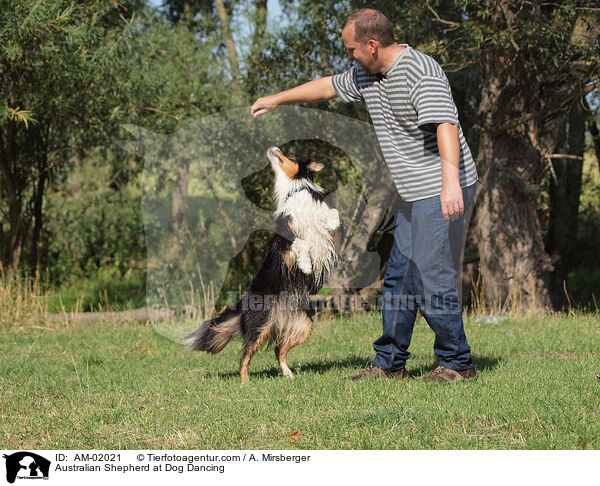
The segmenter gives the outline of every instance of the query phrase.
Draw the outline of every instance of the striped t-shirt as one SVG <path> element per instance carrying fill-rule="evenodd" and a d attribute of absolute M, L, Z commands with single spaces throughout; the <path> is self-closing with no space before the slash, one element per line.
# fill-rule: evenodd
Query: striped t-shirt
<path fill-rule="evenodd" d="M 388 70 L 381 74 L 367 74 L 359 64 L 343 73 L 333 76 L 333 85 L 336 93 L 343 102 L 365 101 L 379 141 L 383 155 L 388 166 L 393 180 L 403 200 L 413 201 L 439 195 L 442 188 L 442 176 L 435 124 L 449 122 L 458 126 L 460 149 L 459 173 L 461 186 L 466 187 L 476 182 L 478 177 L 475 165 L 458 120 L 457 110 L 453 100 L 449 83 L 443 70 L 434 59 L 405 45 L 404 49 Z"/>

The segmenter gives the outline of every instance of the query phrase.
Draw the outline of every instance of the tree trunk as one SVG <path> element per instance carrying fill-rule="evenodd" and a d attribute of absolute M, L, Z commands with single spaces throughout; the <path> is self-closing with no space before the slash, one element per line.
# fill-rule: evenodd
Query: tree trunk
<path fill-rule="evenodd" d="M 46 151 L 40 155 L 40 159 L 38 166 L 37 183 L 35 189 L 33 203 L 33 214 L 34 222 L 32 236 L 32 243 L 30 261 L 30 273 L 35 276 L 39 262 L 39 246 L 41 239 L 43 227 L 43 205 L 46 183 L 48 179 L 48 168 Z"/>
<path fill-rule="evenodd" d="M 180 157 L 175 172 L 175 182 L 171 207 L 172 229 L 170 248 L 173 254 L 178 254 L 181 250 L 184 242 L 188 236 L 186 233 L 188 200 L 189 160 L 184 157 Z M 195 12 L 190 1 L 184 1 L 182 6 L 183 14 L 183 22 L 185 26 L 189 31 L 193 32 L 194 24 Z M 182 126 L 178 123 L 177 130 Z"/>
<path fill-rule="evenodd" d="M 234 105 L 240 103 L 242 99 L 241 79 L 239 65 L 239 61 L 235 44 L 235 41 L 231 29 L 230 19 L 225 5 L 224 0 L 215 0 L 215 4 L 218 16 L 220 20 L 224 39 L 229 59 L 230 70 L 232 78 L 232 86 Z"/>
<path fill-rule="evenodd" d="M 481 284 L 486 305 L 537 308 L 545 308 L 551 305 L 551 282 L 552 260 L 546 252 L 537 213 L 537 198 L 541 181 L 557 146 L 564 140 L 564 131 L 569 111 L 575 99 L 579 99 L 591 89 L 586 85 L 592 73 L 590 66 L 575 62 L 561 65 L 561 75 L 557 75 L 529 49 L 525 49 L 509 35 L 518 28 L 520 4 L 513 0 L 500 0 L 490 10 L 487 22 L 495 32 L 507 31 L 510 41 L 485 46 L 481 56 L 482 96 L 479 111 L 482 123 L 481 138 L 478 157 L 478 168 L 482 177 L 482 187 L 477 216 L 477 228 L 479 244 Z M 571 42 L 592 42 L 596 37 L 588 33 L 596 28 L 583 17 L 575 22 Z"/>
<path fill-rule="evenodd" d="M 189 168 L 189 160 L 180 157 L 176 171 L 176 178 L 172 202 L 172 226 L 173 232 L 171 238 L 171 248 L 177 252 L 182 248 L 182 242 L 186 240 L 187 210 L 188 190 Z"/>
<path fill-rule="evenodd" d="M 488 167 L 483 177 L 481 193 L 477 215 L 477 221 L 482 289 L 487 306 L 545 307 L 551 303 L 549 289 L 551 262 L 545 251 L 536 206 L 539 180 L 530 176 L 530 166 L 540 159 L 539 154 L 525 140 L 503 133 L 483 133 L 480 142 L 479 165 Z"/>
<path fill-rule="evenodd" d="M 183 16 L 184 22 L 186 26 L 189 30 L 193 30 L 193 23 L 195 15 L 191 6 L 190 1 L 184 1 L 183 6 Z"/>
<path fill-rule="evenodd" d="M 22 212 L 23 208 L 22 199 L 22 190 L 20 186 L 18 175 L 16 171 L 17 143 L 17 136 L 15 122 L 10 119 L 6 124 L 6 141 L 2 143 L 3 152 L 0 158 L 0 174 L 7 200 L 8 212 L 8 227 L 6 230 L 2 224 L 2 242 L 3 246 L 1 256 L 3 263 L 7 266 L 17 267 L 20 263 L 21 256 L 24 239 L 25 223 L 22 218 Z"/>
<path fill-rule="evenodd" d="M 320 61 L 321 75 L 326 76 L 331 74 L 330 51 L 327 38 L 323 38 L 319 47 Z"/>
<path fill-rule="evenodd" d="M 218 196 L 213 184 L 210 179 L 210 175 L 207 174 L 205 177 L 205 181 L 210 191 L 213 198 L 216 202 L 218 207 L 224 223 L 228 231 L 229 235 L 229 240 L 232 248 L 236 248 L 237 244 L 235 236 L 234 226 L 221 200 Z M 244 258 L 244 263 L 248 263 L 247 254 L 245 260 Z"/>
<path fill-rule="evenodd" d="M 256 0 L 255 5 L 256 10 L 255 15 L 255 23 L 252 43 L 251 56 L 255 59 L 262 51 L 264 43 L 264 37 L 266 29 L 267 13 L 267 0 Z"/>
<path fill-rule="evenodd" d="M 557 309 L 564 309 L 568 303 L 568 297 L 565 292 L 567 275 L 570 267 L 576 243 L 579 203 L 582 181 L 583 155 L 585 148 L 585 123 L 582 103 L 579 98 L 572 106 L 569 117 L 568 137 L 565 149 L 566 153 L 581 158 L 577 159 L 568 158 L 552 160 L 554 170 L 557 180 L 552 179 L 550 183 L 550 218 L 548 232 L 546 239 L 546 248 L 555 263 L 555 268 L 552 274 L 552 304 Z"/>

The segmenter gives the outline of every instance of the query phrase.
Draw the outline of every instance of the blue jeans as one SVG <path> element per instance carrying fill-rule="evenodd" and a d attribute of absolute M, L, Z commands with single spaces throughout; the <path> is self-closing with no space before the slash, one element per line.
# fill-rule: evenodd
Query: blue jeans
<path fill-rule="evenodd" d="M 377 354 L 372 364 L 386 371 L 396 371 L 405 367 L 406 360 L 412 355 L 408 352 L 418 308 L 435 334 L 434 352 L 440 358 L 439 365 L 455 370 L 466 370 L 474 367 L 464 330 L 461 309 L 461 267 L 466 234 L 478 187 L 477 183 L 463 189 L 465 213 L 454 222 L 445 222 L 442 212 L 440 197 L 436 196 L 412 202 L 403 202 L 398 214 L 393 246 L 384 277 L 382 296 L 383 335 L 372 344 Z"/>

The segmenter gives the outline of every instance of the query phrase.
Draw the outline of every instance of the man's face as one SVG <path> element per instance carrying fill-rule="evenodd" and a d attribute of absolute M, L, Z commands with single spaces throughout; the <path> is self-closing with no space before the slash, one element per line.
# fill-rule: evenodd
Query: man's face
<path fill-rule="evenodd" d="M 342 30 L 342 38 L 348 54 L 348 57 L 358 62 L 367 73 L 372 74 L 378 72 L 376 65 L 376 59 L 374 55 L 376 50 L 375 41 L 370 41 L 364 45 L 355 40 L 355 29 L 354 24 L 349 24 Z"/>

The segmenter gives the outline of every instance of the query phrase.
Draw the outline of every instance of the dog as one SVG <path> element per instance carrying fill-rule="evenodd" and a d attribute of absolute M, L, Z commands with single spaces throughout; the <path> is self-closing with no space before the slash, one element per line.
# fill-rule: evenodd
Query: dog
<path fill-rule="evenodd" d="M 287 354 L 291 348 L 301 344 L 308 338 L 312 330 L 312 320 L 309 314 L 309 295 L 319 291 L 325 278 L 330 273 L 337 257 L 331 233 L 340 226 L 339 212 L 326 204 L 324 190 L 313 181 L 313 173 L 322 170 L 324 166 L 319 162 L 304 162 L 293 156 L 287 157 L 276 147 L 270 147 L 266 153 L 275 176 L 274 193 L 276 208 L 274 215 L 276 231 L 270 238 L 266 258 L 248 286 L 241 300 L 212 319 L 204 322 L 189 335 L 188 349 L 218 353 L 235 337 L 241 335 L 243 339 L 240 363 L 241 383 L 248 382 L 248 365 L 253 356 L 264 344 L 273 344 L 277 358 L 284 376 L 293 378 L 293 374 L 287 364 Z"/>

